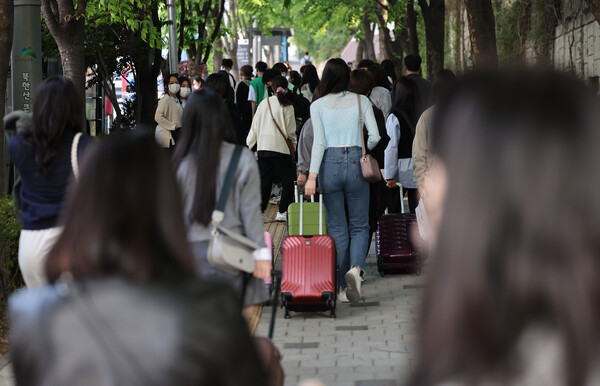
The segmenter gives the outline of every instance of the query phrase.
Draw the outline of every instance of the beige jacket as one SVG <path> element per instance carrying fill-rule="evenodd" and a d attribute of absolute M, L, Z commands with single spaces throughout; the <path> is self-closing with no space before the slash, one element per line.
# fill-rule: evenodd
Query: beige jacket
<path fill-rule="evenodd" d="M 160 99 L 155 115 L 155 120 L 158 124 L 155 133 L 155 138 L 160 147 L 167 148 L 175 144 L 171 132 L 172 131 L 182 126 L 181 120 L 182 120 L 183 107 L 180 103 L 175 101 L 172 97 L 166 94 Z"/>
<path fill-rule="evenodd" d="M 425 174 L 429 169 L 433 160 L 433 159 L 429 153 L 430 139 L 429 133 L 432 119 L 434 106 L 433 106 L 423 112 L 416 126 L 416 130 L 413 142 L 412 155 L 414 179 L 418 186 L 422 185 Z"/>
<path fill-rule="evenodd" d="M 274 117 L 281 129 L 293 143 L 295 148 L 297 141 L 295 132 L 296 126 L 294 114 L 294 110 L 292 105 L 284 107 L 281 106 L 276 96 L 268 97 L 268 103 L 265 101 L 258 106 L 248 135 L 246 141 L 249 148 L 251 148 L 256 144 L 259 151 L 263 150 L 277 152 L 285 154 L 290 154 L 288 147 L 283 137 L 273 122 L 269 109 L 269 102 L 271 107 Z"/>

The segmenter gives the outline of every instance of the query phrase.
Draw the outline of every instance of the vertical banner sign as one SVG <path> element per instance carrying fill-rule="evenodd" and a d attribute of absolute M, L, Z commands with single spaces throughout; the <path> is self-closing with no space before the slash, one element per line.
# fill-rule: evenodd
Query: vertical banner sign
<path fill-rule="evenodd" d="M 251 66 L 250 60 L 249 43 L 249 39 L 238 39 L 238 47 L 237 54 L 238 68 L 240 68 L 244 65 L 250 64 Z"/>
<path fill-rule="evenodd" d="M 11 69 L 12 81 L 13 110 L 23 110 L 29 113 L 32 109 L 33 97 L 37 86 L 42 80 L 41 13 L 41 0 L 14 0 L 14 27 Z"/>
<path fill-rule="evenodd" d="M 282 38 L 282 61 L 284 62 L 288 62 L 288 45 L 287 38 L 288 37 L 284 36 Z"/>

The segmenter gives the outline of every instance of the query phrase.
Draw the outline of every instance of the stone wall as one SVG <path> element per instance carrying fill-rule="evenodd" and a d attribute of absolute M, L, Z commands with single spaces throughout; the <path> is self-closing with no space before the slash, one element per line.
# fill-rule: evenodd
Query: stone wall
<path fill-rule="evenodd" d="M 584 0 L 571 0 L 563 2 L 562 19 L 555 32 L 554 53 L 553 61 L 556 68 L 572 72 L 584 79 L 600 76 L 600 25 L 594 18 L 587 8 Z"/>

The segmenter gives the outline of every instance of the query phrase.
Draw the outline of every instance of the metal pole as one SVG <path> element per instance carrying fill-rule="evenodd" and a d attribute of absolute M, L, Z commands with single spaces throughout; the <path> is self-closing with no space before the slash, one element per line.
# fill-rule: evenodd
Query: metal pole
<path fill-rule="evenodd" d="M 175 0 L 166 0 L 166 4 L 168 12 L 168 20 L 170 24 L 168 29 L 169 37 L 169 68 L 171 73 L 178 73 L 178 58 L 177 39 L 176 16 L 176 5 Z"/>
<path fill-rule="evenodd" d="M 32 108 L 33 98 L 36 87 L 42 82 L 42 54 L 41 31 L 41 0 L 14 0 L 14 23 L 13 46 L 11 56 L 12 93 L 13 111 L 20 110 L 30 112 Z"/>

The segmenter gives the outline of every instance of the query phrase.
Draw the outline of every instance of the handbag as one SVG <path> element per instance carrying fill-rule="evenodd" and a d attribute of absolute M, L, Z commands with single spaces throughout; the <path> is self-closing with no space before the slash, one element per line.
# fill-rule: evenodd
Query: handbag
<path fill-rule="evenodd" d="M 360 160 L 360 163 L 362 174 L 365 180 L 370 183 L 378 182 L 382 180 L 382 177 L 380 169 L 376 159 L 369 154 L 366 153 L 366 151 L 363 133 L 363 122 L 361 104 L 360 95 L 357 95 L 358 100 L 359 118 L 359 127 L 362 149 L 362 156 Z"/>
<path fill-rule="evenodd" d="M 269 98 L 267 98 L 267 102 L 272 119 L 280 134 L 281 134 L 285 141 L 287 146 L 290 153 L 291 158 L 294 159 L 295 157 L 295 149 L 292 141 L 288 138 L 286 136 L 278 124 L 273 115 L 270 103 Z"/>
<path fill-rule="evenodd" d="M 212 214 L 211 223 L 212 228 L 211 233 L 211 238 L 207 253 L 207 260 L 215 267 L 232 274 L 237 274 L 241 271 L 249 273 L 253 272 L 255 267 L 253 252 L 261 247 L 258 244 L 246 237 L 225 228 L 221 226 L 224 216 L 224 212 L 242 150 L 242 146 L 235 146 L 225 177 L 217 205 Z"/>

